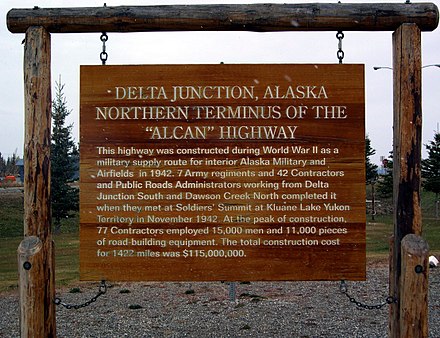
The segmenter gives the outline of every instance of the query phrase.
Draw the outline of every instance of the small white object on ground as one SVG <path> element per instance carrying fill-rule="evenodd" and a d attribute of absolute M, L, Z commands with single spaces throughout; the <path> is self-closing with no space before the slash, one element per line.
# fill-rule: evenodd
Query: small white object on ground
<path fill-rule="evenodd" d="M 437 267 L 439 263 L 438 259 L 434 256 L 429 256 L 429 266 L 432 268 Z"/>

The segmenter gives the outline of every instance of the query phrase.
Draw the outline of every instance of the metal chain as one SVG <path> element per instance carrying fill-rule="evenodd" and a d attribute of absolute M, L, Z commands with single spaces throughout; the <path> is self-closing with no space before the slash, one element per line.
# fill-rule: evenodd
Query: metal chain
<path fill-rule="evenodd" d="M 60 305 L 66 308 L 67 309 L 75 309 L 75 310 L 86 307 L 97 301 L 98 298 L 103 295 L 107 292 L 107 286 L 105 281 L 102 281 L 99 287 L 98 293 L 93 297 L 89 300 L 81 304 L 69 304 L 62 302 L 62 301 L 59 297 L 55 298 L 54 302 L 56 305 Z"/>
<path fill-rule="evenodd" d="M 384 306 L 388 304 L 398 303 L 397 302 L 397 298 L 390 296 L 386 297 L 385 301 L 381 303 L 373 305 L 364 304 L 357 300 L 353 297 L 348 294 L 348 288 L 346 282 L 343 280 L 341 280 L 340 289 L 341 293 L 345 294 L 350 301 L 352 303 L 361 308 L 368 309 L 366 310 L 380 309 Z"/>
<path fill-rule="evenodd" d="M 102 65 L 105 65 L 108 58 L 108 55 L 106 51 L 106 42 L 108 39 L 108 37 L 106 33 L 104 31 L 101 35 L 100 40 L 101 40 L 103 44 L 102 48 L 102 52 L 100 54 L 100 58 L 102 62 Z"/>
<path fill-rule="evenodd" d="M 342 31 L 338 31 L 336 35 L 336 38 L 339 40 L 338 45 L 337 57 L 339 61 L 339 64 L 343 64 L 342 63 L 344 56 L 344 52 L 342 49 L 342 41 L 344 37 L 344 35 Z"/>

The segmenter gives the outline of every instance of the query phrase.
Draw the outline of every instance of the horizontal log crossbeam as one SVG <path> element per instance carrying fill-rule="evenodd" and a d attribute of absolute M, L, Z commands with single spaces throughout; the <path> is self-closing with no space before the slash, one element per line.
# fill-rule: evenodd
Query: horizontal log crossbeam
<path fill-rule="evenodd" d="M 25 33 L 30 26 L 42 26 L 50 33 L 132 32 L 167 31 L 250 31 L 263 32 L 288 31 L 395 31 L 402 23 L 412 23 L 417 25 L 421 31 L 432 31 L 438 26 L 439 14 L 437 6 L 432 3 L 401 3 L 366 3 L 356 4 L 348 3 L 278 4 L 247 4 L 213 5 L 124 6 L 112 7 L 74 8 L 57 8 L 11 9 L 7 15 L 7 27 L 13 33 Z"/>

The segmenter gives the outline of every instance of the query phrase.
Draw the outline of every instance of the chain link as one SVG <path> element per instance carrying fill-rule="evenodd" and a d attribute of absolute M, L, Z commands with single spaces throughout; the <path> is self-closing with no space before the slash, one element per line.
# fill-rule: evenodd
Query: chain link
<path fill-rule="evenodd" d="M 341 280 L 340 288 L 340 292 L 344 294 L 350 301 L 352 303 L 361 308 L 367 309 L 368 310 L 381 309 L 383 306 L 395 303 L 397 303 L 397 298 L 390 296 L 386 297 L 386 298 L 383 302 L 378 304 L 372 305 L 365 304 L 357 300 L 353 297 L 348 294 L 348 288 L 346 283 L 345 280 Z"/>
<path fill-rule="evenodd" d="M 341 280 L 340 287 L 340 292 L 346 296 L 350 301 L 352 303 L 361 308 L 367 309 L 368 310 L 381 309 L 383 306 L 395 303 L 397 303 L 397 298 L 392 296 L 388 296 L 383 302 L 378 304 L 372 305 L 365 304 L 357 300 L 348 293 L 348 288 L 345 280 Z M 62 301 L 59 297 L 55 298 L 54 302 L 56 305 L 60 305 L 68 309 L 78 309 L 86 307 L 97 301 L 98 298 L 103 295 L 107 292 L 107 286 L 105 281 L 102 281 L 99 287 L 98 293 L 93 297 L 89 300 L 83 303 L 79 304 L 68 304 Z"/>
<path fill-rule="evenodd" d="M 97 294 L 89 300 L 81 304 L 68 304 L 63 302 L 59 297 L 55 298 L 54 302 L 56 305 L 60 305 L 66 308 L 67 309 L 75 309 L 75 310 L 86 307 L 97 301 L 98 298 L 103 295 L 107 292 L 107 286 L 105 281 L 103 280 L 101 283 Z"/>
<path fill-rule="evenodd" d="M 336 35 L 336 37 L 339 41 L 338 42 L 338 46 L 337 57 L 339 61 L 339 65 L 340 63 L 341 65 L 344 58 L 344 52 L 342 49 L 342 41 L 344 37 L 344 35 L 342 31 L 338 31 Z"/>
<path fill-rule="evenodd" d="M 108 37 L 106 33 L 104 31 L 101 35 L 100 40 L 101 40 L 103 44 L 102 48 L 102 52 L 100 54 L 100 58 L 102 62 L 102 65 L 105 65 L 108 58 L 108 55 L 106 51 L 106 42 L 108 39 Z"/>

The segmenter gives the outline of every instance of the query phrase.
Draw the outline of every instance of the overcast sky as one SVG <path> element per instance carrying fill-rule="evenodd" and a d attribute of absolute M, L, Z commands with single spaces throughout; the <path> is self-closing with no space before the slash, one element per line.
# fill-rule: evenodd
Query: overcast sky
<path fill-rule="evenodd" d="M 334 32 L 290 32 L 268 33 L 238 32 L 169 32 L 163 33 L 110 33 L 107 44 L 108 64 L 149 64 L 248 63 L 338 63 L 336 55 L 338 43 Z M 104 0 L 100 1 L 40 0 L 0 0 L 1 23 L 0 32 L 1 63 L 0 146 L 0 151 L 6 158 L 16 151 L 21 158 L 23 151 L 23 44 L 24 34 L 12 34 L 6 28 L 6 13 L 13 8 L 30 8 L 37 6 L 44 8 L 59 7 L 100 7 L 106 2 L 107 6 L 212 3 L 296 3 L 316 2 L 337 3 L 337 1 L 280 1 L 272 0 L 234 1 L 220 0 L 190 1 L 176 0 L 138 1 Z M 366 71 L 366 130 L 376 151 L 373 161 L 378 164 L 380 156 L 387 157 L 392 149 L 392 70 L 373 71 L 373 66 L 392 66 L 392 32 L 345 32 L 343 47 L 345 54 L 344 63 L 364 63 Z M 74 124 L 74 138 L 79 140 L 79 65 L 100 65 L 99 55 L 102 47 L 99 33 L 87 34 L 52 34 L 52 85 L 61 77 L 68 106 L 72 111 L 69 122 Z M 440 81 L 440 68 L 432 67 L 423 69 L 423 144 L 431 141 L 440 121 L 440 111 L 438 104 Z M 422 32 L 422 65 L 440 64 L 440 27 L 435 32 Z M 384 1 L 358 1 L 353 0 L 342 2 L 360 3 Z M 435 4 L 440 8 L 440 0 L 433 0 Z M 404 0 L 392 1 L 387 2 L 404 3 Z M 413 3 L 430 2 L 413 0 Z"/>

